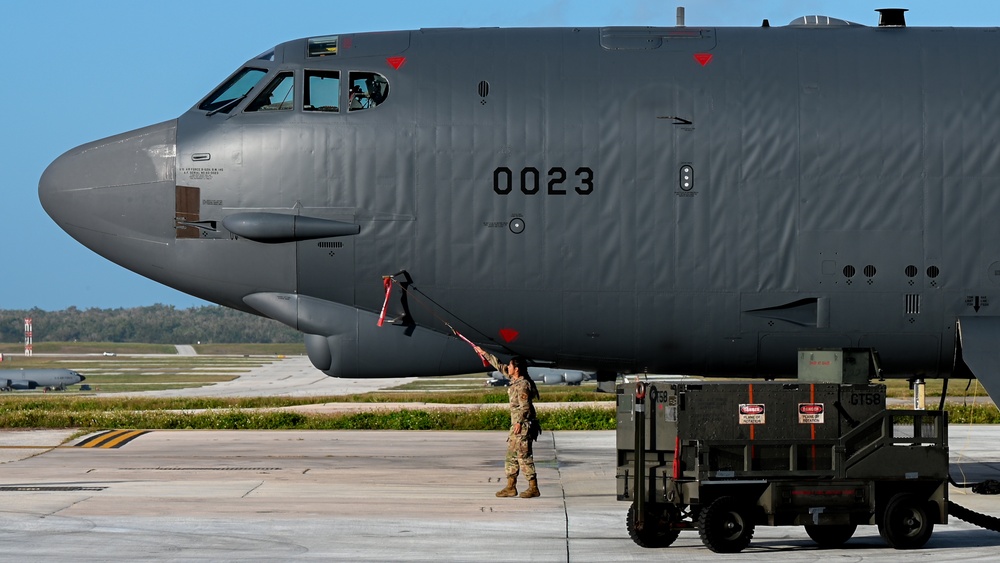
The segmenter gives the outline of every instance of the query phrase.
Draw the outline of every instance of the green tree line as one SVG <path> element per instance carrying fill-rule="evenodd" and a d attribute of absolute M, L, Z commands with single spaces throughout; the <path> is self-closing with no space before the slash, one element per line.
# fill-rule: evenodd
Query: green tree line
<path fill-rule="evenodd" d="M 178 309 L 173 306 L 158 304 L 144 307 L 108 309 L 91 308 L 82 310 L 74 307 L 59 311 L 29 310 L 0 310 L 0 343 L 15 343 L 24 341 L 24 318 L 32 318 L 34 342 L 136 342 L 162 344 L 223 343 L 284 343 L 301 342 L 301 333 L 272 320 L 218 306 L 208 306 Z"/>

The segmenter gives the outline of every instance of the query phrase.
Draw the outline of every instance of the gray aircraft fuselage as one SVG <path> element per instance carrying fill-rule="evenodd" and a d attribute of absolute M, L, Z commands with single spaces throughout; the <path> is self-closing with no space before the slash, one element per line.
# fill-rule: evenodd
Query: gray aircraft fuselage
<path fill-rule="evenodd" d="M 0 373 L 0 390 L 21 390 L 41 388 L 54 388 L 63 389 L 67 386 L 76 384 L 84 381 L 85 377 L 75 371 L 67 369 L 2 369 Z"/>
<path fill-rule="evenodd" d="M 1000 189 L 1000 30 L 974 29 L 799 25 L 753 28 L 428 29 L 292 40 L 249 62 L 180 118 L 73 148 L 50 165 L 39 182 L 40 199 L 49 216 L 81 243 L 130 270 L 208 301 L 277 319 L 305 333 L 310 359 L 328 375 L 354 377 L 465 373 L 483 369 L 468 345 L 451 335 L 445 321 L 479 344 L 498 344 L 534 360 L 577 369 L 758 376 L 795 374 L 798 348 L 864 347 L 878 350 L 885 375 L 932 377 L 954 372 L 963 323 L 980 338 L 983 355 L 1000 328 Z M 383 277 L 404 270 L 409 276 L 408 302 L 396 284 L 387 313 L 404 321 L 376 326 L 385 296 Z"/>

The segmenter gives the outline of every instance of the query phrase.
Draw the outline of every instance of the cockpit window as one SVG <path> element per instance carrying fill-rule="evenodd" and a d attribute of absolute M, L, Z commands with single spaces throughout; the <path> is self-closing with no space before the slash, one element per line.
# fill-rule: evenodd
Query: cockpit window
<path fill-rule="evenodd" d="M 380 74 L 369 72 L 350 72 L 350 83 L 348 106 L 350 111 L 364 110 L 373 108 L 384 102 L 388 95 L 389 87 L 387 79 Z"/>
<path fill-rule="evenodd" d="M 308 39 L 308 57 L 320 57 L 333 55 L 337 55 L 338 47 L 338 36 L 328 36 Z"/>
<path fill-rule="evenodd" d="M 338 71 L 326 71 L 305 70 L 304 111 L 339 112 L 339 102 L 340 84 Z"/>
<path fill-rule="evenodd" d="M 292 110 L 294 107 L 294 80 L 292 72 L 282 72 L 277 75 L 263 92 L 256 97 L 252 103 L 247 106 L 245 112 L 287 110 Z"/>
<path fill-rule="evenodd" d="M 266 70 L 254 68 L 244 68 L 219 88 L 203 102 L 199 105 L 199 109 L 215 113 L 220 111 L 227 113 L 235 107 L 266 74 Z"/>

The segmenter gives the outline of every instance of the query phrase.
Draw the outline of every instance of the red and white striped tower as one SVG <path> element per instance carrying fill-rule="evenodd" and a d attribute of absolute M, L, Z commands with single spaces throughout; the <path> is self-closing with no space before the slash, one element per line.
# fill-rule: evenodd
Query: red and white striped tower
<path fill-rule="evenodd" d="M 25 356 L 32 356 L 33 341 L 32 318 L 24 318 L 25 326 Z"/>

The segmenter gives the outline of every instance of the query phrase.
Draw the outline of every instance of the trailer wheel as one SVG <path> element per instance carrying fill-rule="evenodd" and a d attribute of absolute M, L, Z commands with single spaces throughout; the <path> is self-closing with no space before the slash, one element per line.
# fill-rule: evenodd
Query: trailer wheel
<path fill-rule="evenodd" d="M 749 510 L 734 497 L 725 496 L 717 499 L 702 510 L 698 518 L 699 534 L 705 546 L 717 553 L 738 553 L 749 545 L 754 533 L 754 524 L 750 517 Z"/>
<path fill-rule="evenodd" d="M 879 533 L 887 544 L 896 549 L 914 549 L 922 547 L 929 539 L 933 531 L 933 523 L 924 502 L 917 496 L 909 493 L 899 493 L 892 497 L 887 504 L 878 525 Z"/>
<path fill-rule="evenodd" d="M 858 527 L 852 523 L 847 525 L 806 525 L 805 529 L 810 538 L 822 548 L 835 548 L 841 546 L 852 537 Z"/>
<path fill-rule="evenodd" d="M 669 547 L 678 537 L 681 530 L 671 528 L 671 523 L 680 520 L 680 515 L 674 507 L 669 506 L 658 512 L 646 511 L 642 530 L 636 528 L 636 508 L 634 502 L 628 510 L 627 519 L 627 529 L 630 537 L 639 547 L 654 548 Z"/>

